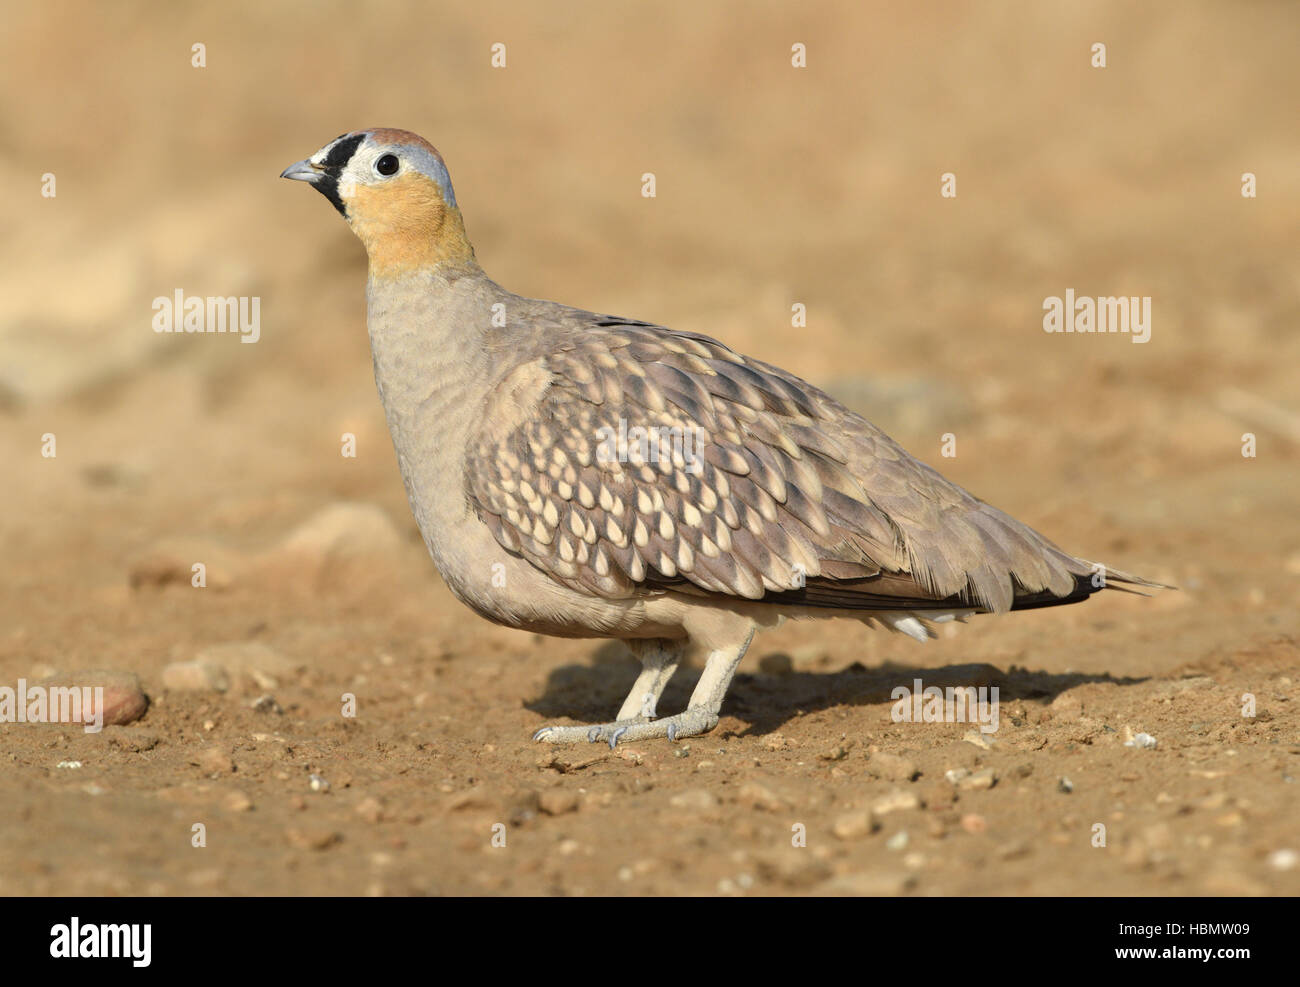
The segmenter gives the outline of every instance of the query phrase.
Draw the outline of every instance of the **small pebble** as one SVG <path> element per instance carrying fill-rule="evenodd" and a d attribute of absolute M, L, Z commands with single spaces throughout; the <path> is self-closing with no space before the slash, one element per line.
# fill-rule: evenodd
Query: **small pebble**
<path fill-rule="evenodd" d="M 273 696 L 267 694 L 261 696 L 250 703 L 250 707 L 253 711 L 261 713 L 273 713 L 278 715 L 283 713 L 283 709 Z"/>
<path fill-rule="evenodd" d="M 912 759 L 885 752 L 880 752 L 872 755 L 867 766 L 868 773 L 886 780 L 896 782 L 909 782 L 915 780 L 920 774 L 918 767 Z"/>
<path fill-rule="evenodd" d="M 1288 871 L 1296 868 L 1300 863 L 1300 853 L 1290 848 L 1283 848 L 1275 851 L 1268 856 L 1268 865 L 1277 871 Z"/>
<path fill-rule="evenodd" d="M 973 730 L 965 733 L 963 737 L 963 741 L 974 745 L 985 750 L 992 750 L 999 746 L 998 742 L 993 738 L 981 731 Z"/>
<path fill-rule="evenodd" d="M 551 816 L 557 816 L 578 810 L 580 800 L 579 793 L 571 789 L 559 788 L 544 790 L 539 796 L 539 808 L 541 812 Z"/>
<path fill-rule="evenodd" d="M 957 786 L 964 790 L 975 790 L 990 789 L 996 784 L 997 776 L 992 768 L 984 768 L 961 779 Z"/>
<path fill-rule="evenodd" d="M 770 789 L 759 783 L 750 781 L 742 785 L 737 794 L 738 800 L 750 807 L 767 811 L 778 811 L 786 806 L 785 801 Z"/>
<path fill-rule="evenodd" d="M 96 689 L 102 687 L 102 722 L 103 726 L 128 724 L 140 718 L 147 710 L 149 702 L 140 685 L 138 677 L 132 673 L 91 669 L 77 671 L 42 681 L 41 685 L 47 688 L 58 686 Z"/>
<path fill-rule="evenodd" d="M 897 791 L 876 799 L 872 806 L 872 811 L 877 815 L 883 815 L 894 811 L 916 809 L 920 807 L 920 801 L 917 795 L 912 792 Z"/>
<path fill-rule="evenodd" d="M 833 761 L 840 761 L 847 757 L 853 746 L 852 741 L 848 741 L 839 744 L 827 750 L 820 753 L 819 756 L 822 760 Z"/>
<path fill-rule="evenodd" d="M 162 671 L 162 682 L 165 689 L 176 691 L 207 691 L 224 692 L 229 689 L 229 678 L 224 668 L 214 662 L 205 660 L 192 660 L 168 664 Z"/>
<path fill-rule="evenodd" d="M 845 840 L 859 839 L 869 835 L 877 828 L 878 824 L 870 811 L 862 810 L 842 814 L 835 819 L 832 826 L 832 832 L 838 839 Z"/>
<path fill-rule="evenodd" d="M 253 804 L 250 798 L 246 793 L 237 790 L 229 793 L 224 799 L 223 802 L 226 808 L 231 811 L 241 812 L 250 810 Z"/>
<path fill-rule="evenodd" d="M 1140 732 L 1133 735 L 1131 739 L 1125 741 L 1124 746 L 1141 749 L 1153 749 L 1157 747 L 1158 741 L 1152 736 L 1146 733 Z"/>
<path fill-rule="evenodd" d="M 327 849 L 342 841 L 342 836 L 338 832 L 323 828 L 302 828 L 292 827 L 286 830 L 286 839 L 294 848 L 319 851 Z"/>
<path fill-rule="evenodd" d="M 921 799 L 923 804 L 933 812 L 941 812 L 951 809 L 959 798 L 958 794 L 954 786 L 946 781 L 936 780 L 921 788 Z"/>

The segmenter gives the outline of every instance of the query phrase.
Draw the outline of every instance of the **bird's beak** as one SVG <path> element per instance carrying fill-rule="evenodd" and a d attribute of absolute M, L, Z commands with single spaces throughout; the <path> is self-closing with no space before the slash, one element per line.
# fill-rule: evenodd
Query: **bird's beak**
<path fill-rule="evenodd" d="M 305 181 L 314 183 L 324 176 L 324 171 L 308 159 L 304 159 L 291 165 L 281 173 L 280 177 L 285 179 Z"/>

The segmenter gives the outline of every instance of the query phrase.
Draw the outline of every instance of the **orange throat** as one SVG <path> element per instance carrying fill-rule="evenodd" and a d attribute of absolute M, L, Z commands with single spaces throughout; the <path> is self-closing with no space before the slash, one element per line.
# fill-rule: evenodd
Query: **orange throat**
<path fill-rule="evenodd" d="M 425 176 L 416 173 L 399 177 L 383 194 L 359 185 L 345 198 L 349 223 L 367 250 L 372 276 L 388 277 L 450 265 L 457 266 L 474 261 L 474 251 L 468 240 L 460 210 L 446 203 L 437 185 Z"/>

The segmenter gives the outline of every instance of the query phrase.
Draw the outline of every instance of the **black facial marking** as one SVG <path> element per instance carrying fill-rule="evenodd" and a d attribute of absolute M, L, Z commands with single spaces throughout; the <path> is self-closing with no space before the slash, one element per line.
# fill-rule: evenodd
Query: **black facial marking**
<path fill-rule="evenodd" d="M 347 218 L 345 206 L 338 192 L 338 181 L 336 175 L 327 172 L 313 183 L 313 187 L 319 192 L 326 197 L 341 215 Z"/>
<path fill-rule="evenodd" d="M 346 140 L 339 141 L 332 147 L 323 164 L 324 169 L 332 171 L 338 171 L 345 167 L 359 146 L 366 138 L 367 134 L 362 133 L 354 135 Z"/>
<path fill-rule="evenodd" d="M 313 183 L 314 187 L 331 202 L 338 212 L 346 218 L 346 209 L 338 191 L 338 177 L 367 135 L 362 133 L 340 141 L 333 146 L 321 165 L 324 174 Z"/>

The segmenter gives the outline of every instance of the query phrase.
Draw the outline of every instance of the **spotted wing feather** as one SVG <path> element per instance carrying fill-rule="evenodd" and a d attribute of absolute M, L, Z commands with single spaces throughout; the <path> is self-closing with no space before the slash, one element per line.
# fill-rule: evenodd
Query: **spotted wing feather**
<path fill-rule="evenodd" d="M 570 588 L 612 599 L 672 590 L 677 592 L 850 609 L 934 609 L 959 603 L 995 611 L 1085 596 L 1092 566 L 1068 555 L 1026 526 L 981 501 L 911 457 L 879 429 L 816 388 L 773 366 L 740 355 L 708 337 L 591 314 L 580 332 L 538 362 L 549 383 L 524 422 L 503 436 L 488 426 L 468 451 L 467 496 L 498 542 Z M 1108 571 L 1110 578 L 1142 583 L 1138 578 Z"/>

